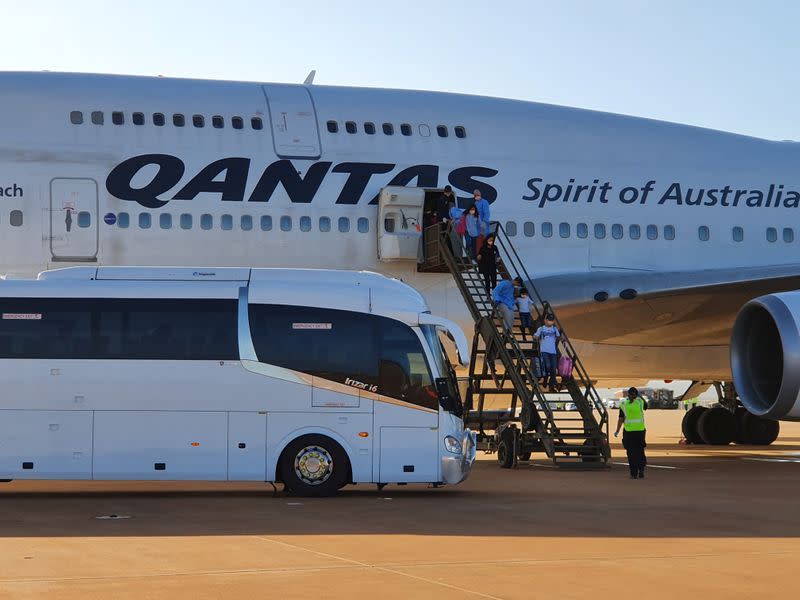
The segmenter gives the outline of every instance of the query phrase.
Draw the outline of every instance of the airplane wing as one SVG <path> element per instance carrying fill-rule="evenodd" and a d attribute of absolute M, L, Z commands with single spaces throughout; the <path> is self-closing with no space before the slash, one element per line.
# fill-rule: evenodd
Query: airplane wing
<path fill-rule="evenodd" d="M 765 294 L 800 289 L 800 264 L 778 266 L 672 272 L 657 272 L 605 270 L 588 273 L 556 275 L 537 278 L 534 282 L 542 297 L 557 308 L 559 317 L 570 336 L 577 339 L 621 345 L 676 346 L 728 345 L 735 316 L 749 299 Z M 636 290 L 635 298 L 626 300 L 619 297 L 622 290 Z M 600 292 L 609 293 L 606 301 L 598 302 L 594 296 Z"/>

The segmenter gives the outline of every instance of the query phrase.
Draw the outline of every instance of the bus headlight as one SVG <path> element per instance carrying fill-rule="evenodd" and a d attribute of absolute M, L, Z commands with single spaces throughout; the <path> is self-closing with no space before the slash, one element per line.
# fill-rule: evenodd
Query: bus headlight
<path fill-rule="evenodd" d="M 444 443 L 446 450 L 450 453 L 458 455 L 462 454 L 462 446 L 460 441 L 453 436 L 447 435 L 444 439 Z"/>

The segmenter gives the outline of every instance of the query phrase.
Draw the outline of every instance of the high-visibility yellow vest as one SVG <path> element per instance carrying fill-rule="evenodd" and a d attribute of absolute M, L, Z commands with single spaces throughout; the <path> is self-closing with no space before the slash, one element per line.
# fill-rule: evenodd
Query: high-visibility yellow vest
<path fill-rule="evenodd" d="M 644 401 L 641 397 L 637 397 L 633 401 L 625 400 L 619 405 L 625 417 L 624 426 L 625 431 L 645 431 L 644 408 Z"/>

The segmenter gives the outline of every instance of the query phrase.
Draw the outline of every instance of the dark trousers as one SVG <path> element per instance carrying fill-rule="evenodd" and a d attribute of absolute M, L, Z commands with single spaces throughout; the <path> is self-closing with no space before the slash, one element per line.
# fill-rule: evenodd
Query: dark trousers
<path fill-rule="evenodd" d="M 492 290 L 496 287 L 497 283 L 497 271 L 496 267 L 493 269 L 485 269 L 481 268 L 480 271 L 484 278 L 484 283 L 487 294 L 491 297 Z"/>
<path fill-rule="evenodd" d="M 646 431 L 623 431 L 623 437 L 622 442 L 627 454 L 631 477 L 643 476 L 646 463 L 645 446 L 646 448 Z"/>

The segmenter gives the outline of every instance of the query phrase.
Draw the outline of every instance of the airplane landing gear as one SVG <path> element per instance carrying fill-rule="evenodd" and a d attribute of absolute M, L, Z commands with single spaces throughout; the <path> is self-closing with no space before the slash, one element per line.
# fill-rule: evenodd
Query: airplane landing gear
<path fill-rule="evenodd" d="M 751 414 L 739 404 L 738 396 L 732 382 L 715 382 L 714 386 L 717 392 L 719 404 L 710 408 L 696 406 L 685 413 L 682 423 L 682 433 L 689 444 L 726 445 L 732 443 L 751 445 L 769 445 L 777 439 L 780 427 L 778 421 L 762 418 Z"/>

